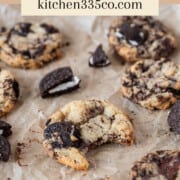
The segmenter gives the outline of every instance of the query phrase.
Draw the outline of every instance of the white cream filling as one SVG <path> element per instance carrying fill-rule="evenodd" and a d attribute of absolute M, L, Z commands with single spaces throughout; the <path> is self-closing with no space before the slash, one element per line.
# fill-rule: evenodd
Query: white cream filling
<path fill-rule="evenodd" d="M 110 63 L 110 61 L 111 60 L 107 59 L 106 62 L 100 64 L 100 63 L 97 64 L 101 65 L 106 65 Z M 89 62 L 92 66 L 93 65 L 95 64 L 93 60 L 93 57 L 90 57 Z"/>
<path fill-rule="evenodd" d="M 78 83 L 79 85 L 80 79 L 76 76 L 74 76 L 72 80 L 73 81 L 70 81 L 63 83 L 59 85 L 58 85 L 52 89 L 51 88 L 48 92 L 50 93 L 48 94 L 51 94 L 61 91 L 68 89 L 77 85 Z"/>

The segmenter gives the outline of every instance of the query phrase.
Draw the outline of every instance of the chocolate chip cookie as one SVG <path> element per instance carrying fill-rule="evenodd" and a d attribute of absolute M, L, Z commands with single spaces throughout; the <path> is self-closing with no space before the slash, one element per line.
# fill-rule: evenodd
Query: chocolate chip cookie
<path fill-rule="evenodd" d="M 44 138 L 43 145 L 49 156 L 55 158 L 58 162 L 71 167 L 77 170 L 86 170 L 89 165 L 88 161 L 86 158 L 85 154 L 87 150 L 98 146 L 107 143 L 116 143 L 124 145 L 132 145 L 134 141 L 134 132 L 133 127 L 128 117 L 119 109 L 110 103 L 106 101 L 94 100 L 87 100 L 81 101 L 74 101 L 66 105 L 62 108 L 57 111 L 47 120 L 45 129 L 44 130 Z"/>
<path fill-rule="evenodd" d="M 176 100 L 180 93 L 180 65 L 179 65 L 174 62 L 164 58 L 158 61 L 149 60 L 142 60 L 137 62 L 128 69 L 122 79 L 122 84 L 121 91 L 124 96 L 146 108 L 153 110 L 156 109 L 161 109 L 163 110 L 168 108 L 173 104 L 177 101 Z"/>
<path fill-rule="evenodd" d="M 0 69 L 0 117 L 6 114 L 12 110 L 19 96 L 19 87 L 18 83 L 13 76 L 9 71 Z"/>
<path fill-rule="evenodd" d="M 53 61 L 57 59 L 61 56 L 62 52 L 61 51 L 61 40 L 62 42 L 61 34 L 58 29 L 51 25 L 44 23 L 39 24 L 37 23 L 30 23 L 22 22 L 24 23 L 19 23 L 9 30 L 4 29 L 0 33 L 0 56 L 1 60 L 5 62 L 11 66 L 20 68 L 33 69 L 42 67 L 42 66 L 51 61 Z"/>
<path fill-rule="evenodd" d="M 179 180 L 180 178 L 180 151 L 164 150 L 160 151 L 157 151 L 153 153 L 150 153 L 148 154 L 139 161 L 137 161 L 131 170 L 131 179 L 134 180 L 151 180 L 149 179 L 158 180 Z"/>
<path fill-rule="evenodd" d="M 129 62 L 135 62 L 139 60 L 146 59 L 151 59 L 158 60 L 162 57 L 167 57 L 173 52 L 177 45 L 175 38 L 163 24 L 157 20 L 153 19 L 152 17 L 148 17 L 138 16 L 133 17 L 127 16 L 129 17 L 123 17 L 118 19 L 114 21 L 110 27 L 108 38 L 110 46 L 114 49 L 117 54 L 126 61 Z"/>
<path fill-rule="evenodd" d="M 168 117 L 168 123 L 170 127 L 170 130 L 174 132 L 176 134 L 180 134 L 180 100 L 178 100 L 173 106 L 171 109 L 171 110 Z"/>

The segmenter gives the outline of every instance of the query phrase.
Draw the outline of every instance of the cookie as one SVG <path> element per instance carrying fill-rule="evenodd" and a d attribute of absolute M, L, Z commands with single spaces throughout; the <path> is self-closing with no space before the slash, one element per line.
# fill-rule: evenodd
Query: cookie
<path fill-rule="evenodd" d="M 91 52 L 91 57 L 89 59 L 89 66 L 91 67 L 95 67 L 99 68 L 100 67 L 104 67 L 110 65 L 111 63 L 109 59 L 103 49 L 102 45 L 100 44 L 92 54 Z"/>
<path fill-rule="evenodd" d="M 59 68 L 49 73 L 41 80 L 39 85 L 40 93 L 42 98 L 46 98 L 54 96 L 61 95 L 65 93 L 67 93 L 76 89 L 79 88 L 80 83 L 80 79 L 76 76 L 74 76 L 72 71 L 70 67 L 62 67 L 64 68 Z"/>
<path fill-rule="evenodd" d="M 160 151 L 157 151 L 153 153 L 150 153 L 148 154 L 139 161 L 137 161 L 131 170 L 131 179 L 134 180 L 152 180 L 150 179 L 157 180 L 179 180 L 180 178 L 180 151 L 164 150 Z"/>
<path fill-rule="evenodd" d="M 62 41 L 61 34 L 58 29 L 51 25 L 44 23 L 39 24 L 37 23 L 27 23 L 23 22 L 25 23 L 19 23 L 9 30 L 3 30 L 0 34 L 0 56 L 1 60 L 5 62 L 11 66 L 19 68 L 32 69 L 39 68 L 43 66 L 49 62 L 58 59 L 61 55 L 62 54 L 61 49 L 61 43 Z"/>
<path fill-rule="evenodd" d="M 122 79 L 122 84 L 121 91 L 123 95 L 136 103 L 140 104 L 142 106 L 151 110 L 159 109 L 163 110 L 168 108 L 173 104 L 175 103 L 177 98 L 180 93 L 180 65 L 178 65 L 174 62 L 164 58 L 158 61 L 149 60 L 142 60 L 137 62 L 128 69 Z"/>
<path fill-rule="evenodd" d="M 180 134 L 180 100 L 176 102 L 171 109 L 171 110 L 168 117 L 168 123 L 171 131 L 172 131 L 176 134 Z"/>
<path fill-rule="evenodd" d="M 9 71 L 0 69 L 0 117 L 6 114 L 12 110 L 15 104 L 16 103 L 19 96 L 19 85 L 18 83 L 13 76 Z"/>
<path fill-rule="evenodd" d="M 12 133 L 11 129 L 11 125 L 4 121 L 0 120 L 0 136 L 7 137 L 11 135 Z"/>
<path fill-rule="evenodd" d="M 135 62 L 139 60 L 147 59 L 151 59 L 158 60 L 162 57 L 168 57 L 174 50 L 178 46 L 175 38 L 170 32 L 167 27 L 165 27 L 160 21 L 156 20 L 151 17 L 138 16 L 126 17 L 126 16 L 115 20 L 110 27 L 108 36 L 109 44 L 122 59 L 128 62 Z"/>
<path fill-rule="evenodd" d="M 108 143 L 115 143 L 125 145 L 132 145 L 134 141 L 134 131 L 131 122 L 127 116 L 119 109 L 107 101 L 95 100 L 80 100 L 69 103 L 62 108 L 57 111 L 47 120 L 45 129 L 44 130 L 44 138 L 43 145 L 49 156 L 55 158 L 58 162 L 71 167 L 77 170 L 86 170 L 89 166 L 88 160 L 85 155 L 88 149 L 94 148 L 103 144 Z"/>
<path fill-rule="evenodd" d="M 11 149 L 10 145 L 7 139 L 2 136 L 0 136 L 0 161 L 5 161 L 5 162 L 9 160 Z"/>

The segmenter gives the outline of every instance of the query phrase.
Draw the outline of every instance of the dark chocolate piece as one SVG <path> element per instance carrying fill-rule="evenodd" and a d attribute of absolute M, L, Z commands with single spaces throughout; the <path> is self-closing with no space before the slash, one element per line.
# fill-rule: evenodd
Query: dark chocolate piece
<path fill-rule="evenodd" d="M 1 121 L 0 119 L 0 136 L 7 137 L 11 135 L 12 133 L 11 129 L 11 125 L 4 121 Z"/>
<path fill-rule="evenodd" d="M 136 25 L 132 26 L 130 25 L 132 24 L 125 23 L 120 27 L 119 35 L 126 39 L 128 42 L 129 43 L 135 46 L 141 45 L 142 44 L 147 40 L 148 36 L 148 32 L 144 30 L 139 26 Z"/>
<path fill-rule="evenodd" d="M 46 32 L 50 34 L 59 33 L 59 30 L 53 26 L 45 23 L 44 23 L 40 25 L 42 26 L 40 27 L 43 27 L 46 31 Z"/>
<path fill-rule="evenodd" d="M 52 138 L 52 142 L 51 144 L 53 148 L 57 148 L 72 147 L 80 147 L 81 143 L 80 134 L 79 130 L 75 127 L 72 123 L 63 121 L 64 122 L 58 122 L 48 125 L 44 132 L 44 138 L 51 141 Z"/>
<path fill-rule="evenodd" d="M 19 83 L 15 80 L 14 79 L 13 84 L 12 86 L 15 93 L 15 95 L 18 99 L 20 92 L 19 87 Z"/>
<path fill-rule="evenodd" d="M 176 102 L 172 107 L 170 113 L 168 117 L 168 123 L 170 127 L 170 130 L 177 134 L 180 134 L 180 100 Z"/>
<path fill-rule="evenodd" d="M 31 32 L 31 25 L 33 24 L 29 23 L 19 23 L 18 26 L 16 26 L 12 29 L 10 34 L 17 34 L 21 36 L 25 36 L 23 37 L 27 36 L 27 34 Z"/>
<path fill-rule="evenodd" d="M 77 76 L 74 76 L 72 71 L 70 67 L 62 67 L 64 68 L 59 68 L 47 74 L 41 81 L 39 86 L 40 90 L 40 91 L 42 98 L 46 98 L 48 97 L 60 95 L 71 91 L 76 89 L 79 88 L 80 80 Z"/>
<path fill-rule="evenodd" d="M 7 139 L 2 136 L 0 136 L 0 159 L 1 161 L 5 161 L 5 162 L 9 160 L 11 150 L 10 145 Z"/>
<path fill-rule="evenodd" d="M 110 65 L 111 63 L 103 49 L 102 45 L 100 44 L 92 54 L 90 58 L 89 59 L 89 66 L 92 67 L 104 67 Z"/>

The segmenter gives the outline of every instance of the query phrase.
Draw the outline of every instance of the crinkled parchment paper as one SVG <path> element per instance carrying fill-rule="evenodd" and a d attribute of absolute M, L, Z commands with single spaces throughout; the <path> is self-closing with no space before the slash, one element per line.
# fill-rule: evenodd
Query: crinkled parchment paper
<path fill-rule="evenodd" d="M 1 67 L 11 70 L 20 84 L 21 95 L 18 103 L 12 113 L 2 118 L 8 122 L 13 126 L 13 135 L 9 138 L 12 148 L 12 154 L 9 162 L 6 163 L 0 162 L 0 180 L 6 180 L 9 178 L 13 180 L 24 180 L 29 179 L 34 180 L 38 179 L 45 180 L 96 180 L 110 177 L 114 180 L 129 180 L 129 172 L 132 164 L 142 156 L 151 151 L 163 149 L 180 149 L 180 138 L 169 131 L 167 123 L 167 117 L 169 110 L 165 111 L 149 111 L 137 105 L 122 97 L 119 91 L 121 77 L 125 69 L 129 65 L 122 65 L 109 49 L 107 41 L 108 26 L 113 17 L 20 17 L 20 7 L 14 6 L 0 5 L 0 24 L 4 26 L 10 27 L 15 23 L 21 21 L 28 21 L 49 22 L 57 26 L 65 36 L 65 42 L 70 42 L 71 46 L 64 48 L 64 58 L 50 64 L 43 68 L 38 70 L 24 70 L 12 68 L 0 62 Z M 41 142 L 42 138 L 42 129 L 48 116 L 63 105 L 73 100 L 82 99 L 89 99 L 92 98 L 108 99 L 129 114 L 133 120 L 136 138 L 136 144 L 130 147 L 124 147 L 120 145 L 105 145 L 89 152 L 87 155 L 91 165 L 87 172 L 77 172 L 58 163 L 54 160 L 50 158 L 44 153 Z M 82 81 L 80 89 L 71 93 L 59 97 L 47 99 L 41 99 L 38 88 L 39 82 L 44 75 L 55 68 L 64 66 L 71 66 L 75 74 L 79 76 Z M 159 18 L 174 32 L 180 45 L 180 5 L 166 6 L 161 7 L 161 14 Z M 89 52 L 93 51 L 98 44 L 102 43 L 112 62 L 111 66 L 100 69 L 89 68 L 88 63 Z M 177 61 L 180 59 L 180 49 L 173 55 L 173 59 Z M 17 149 L 17 143 L 19 143 L 24 143 Z M 17 158 L 16 150 L 21 151 Z"/>

